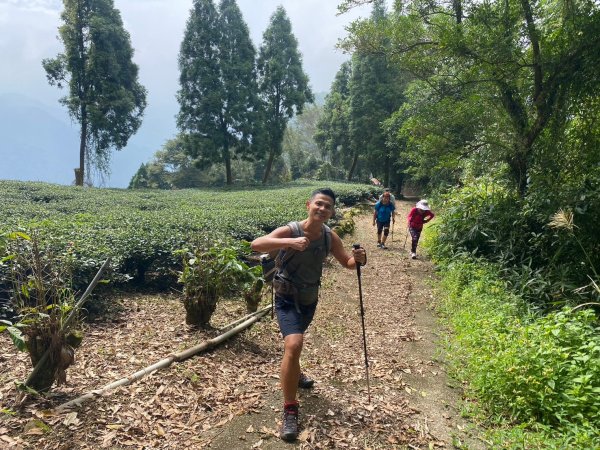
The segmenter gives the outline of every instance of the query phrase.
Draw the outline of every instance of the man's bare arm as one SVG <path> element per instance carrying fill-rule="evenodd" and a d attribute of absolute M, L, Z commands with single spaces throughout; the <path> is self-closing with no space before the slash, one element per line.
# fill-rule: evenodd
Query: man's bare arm
<path fill-rule="evenodd" d="M 357 261 L 363 265 L 366 261 L 366 251 L 362 248 L 352 250 L 352 254 L 348 253 L 344 248 L 341 240 L 335 232 L 331 232 L 332 244 L 332 253 L 342 266 L 348 269 L 352 269 L 356 268 L 356 263 Z"/>
<path fill-rule="evenodd" d="M 258 238 L 251 242 L 251 246 L 252 250 L 264 253 L 281 249 L 292 248 L 298 251 L 302 251 L 306 249 L 311 242 L 305 237 L 297 237 L 295 238 L 291 237 L 291 229 L 287 226 L 282 226 L 267 235 Z"/>

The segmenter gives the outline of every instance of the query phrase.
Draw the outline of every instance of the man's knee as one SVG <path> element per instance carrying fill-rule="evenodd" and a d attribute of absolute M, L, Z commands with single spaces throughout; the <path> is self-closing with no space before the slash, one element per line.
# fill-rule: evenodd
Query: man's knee
<path fill-rule="evenodd" d="M 389 229 L 390 228 L 386 227 L 383 230 L 384 237 L 385 236 L 387 237 L 389 234 Z"/>
<path fill-rule="evenodd" d="M 286 355 L 290 357 L 299 357 L 300 354 L 303 347 L 303 334 L 293 334 L 285 337 L 284 343 L 284 350 Z"/>

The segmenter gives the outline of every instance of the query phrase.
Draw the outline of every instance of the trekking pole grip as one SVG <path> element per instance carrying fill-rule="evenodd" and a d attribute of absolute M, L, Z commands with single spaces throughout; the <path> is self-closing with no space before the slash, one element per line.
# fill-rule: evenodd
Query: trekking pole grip
<path fill-rule="evenodd" d="M 355 262 L 357 270 L 357 271 L 360 275 L 360 269 L 361 263 L 357 262 Z M 362 246 L 358 243 L 354 243 L 356 244 L 353 244 L 353 248 L 356 249 L 362 248 L 360 247 Z"/>

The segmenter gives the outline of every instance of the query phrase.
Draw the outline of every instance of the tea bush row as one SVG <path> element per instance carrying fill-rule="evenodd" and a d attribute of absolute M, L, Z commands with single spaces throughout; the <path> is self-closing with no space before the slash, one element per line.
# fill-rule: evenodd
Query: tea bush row
<path fill-rule="evenodd" d="M 112 256 L 112 278 L 118 282 L 144 281 L 149 272 L 163 288 L 175 282 L 174 269 L 180 268 L 179 257 L 174 252 L 193 243 L 199 239 L 250 240 L 289 221 L 304 219 L 306 212 L 305 204 L 310 192 L 323 185 L 312 182 L 298 182 L 283 186 L 235 189 L 159 191 L 81 188 L 28 182 L 0 181 L 0 233 L 20 231 L 36 236 L 53 252 L 67 256 L 72 262 L 76 288 L 84 287 L 107 257 Z M 336 192 L 342 202 L 348 205 L 377 193 L 377 189 L 371 186 L 346 183 L 328 183 Z"/>

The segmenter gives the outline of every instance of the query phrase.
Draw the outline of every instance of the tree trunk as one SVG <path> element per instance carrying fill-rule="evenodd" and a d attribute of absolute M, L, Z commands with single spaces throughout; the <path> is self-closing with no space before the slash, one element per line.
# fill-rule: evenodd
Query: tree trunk
<path fill-rule="evenodd" d="M 461 24 L 462 22 L 463 11 L 462 6 L 462 0 L 453 0 L 452 3 L 453 8 L 456 22 L 457 24 Z"/>
<path fill-rule="evenodd" d="M 27 386 L 32 388 L 39 392 L 45 392 L 49 391 L 55 380 L 55 375 L 57 368 L 56 360 L 58 359 L 57 351 L 53 351 L 51 356 L 47 358 L 45 362 L 42 362 L 35 376 L 30 380 L 28 380 Z M 45 352 L 52 351 L 49 338 L 45 339 L 41 336 L 34 336 L 27 340 L 27 346 L 33 367 L 37 366 Z"/>
<path fill-rule="evenodd" d="M 391 159 L 388 155 L 385 159 L 384 186 L 386 187 L 390 187 L 392 164 Z"/>
<path fill-rule="evenodd" d="M 186 323 L 189 325 L 198 326 L 204 328 L 210 328 L 210 320 L 216 308 L 217 302 L 217 298 L 210 295 L 199 295 L 196 297 L 189 297 L 183 300 L 186 311 Z"/>
<path fill-rule="evenodd" d="M 402 191 L 404 183 L 404 174 L 400 172 L 401 173 L 396 173 L 394 182 L 395 184 L 394 188 L 396 193 L 402 196 Z"/>
<path fill-rule="evenodd" d="M 355 172 L 356 168 L 358 160 L 358 154 L 357 150 L 354 154 L 351 166 L 348 173 L 347 181 L 351 181 L 354 175 L 354 170 Z"/>
<path fill-rule="evenodd" d="M 75 179 L 75 185 L 78 186 L 82 186 L 83 184 L 83 179 L 80 168 L 78 167 L 74 169 Z"/>
<path fill-rule="evenodd" d="M 510 168 L 510 172 L 521 198 L 525 196 L 527 189 L 527 174 L 528 170 L 527 157 L 529 149 L 523 148 L 524 145 L 515 144 L 514 154 L 513 155 L 508 162 Z"/>
<path fill-rule="evenodd" d="M 88 89 L 85 70 L 86 66 L 87 52 L 84 34 L 85 22 L 83 16 L 83 12 L 84 6 L 81 2 L 77 2 L 76 11 L 76 32 L 77 50 L 79 54 L 78 69 L 76 74 L 77 80 L 77 95 L 80 102 L 81 125 L 80 136 L 80 145 L 79 178 L 75 180 L 77 186 L 83 186 L 85 178 L 85 157 L 87 141 L 88 128 L 87 105 L 87 97 Z"/>
<path fill-rule="evenodd" d="M 262 184 L 266 184 L 270 176 L 270 172 L 271 172 L 274 159 L 275 155 L 275 150 L 272 148 L 270 152 L 269 156 L 263 177 Z"/>
<path fill-rule="evenodd" d="M 262 184 L 266 184 L 268 181 L 271 174 L 272 169 L 275 157 L 279 156 L 282 152 L 282 148 L 283 140 L 285 133 L 285 123 L 283 126 L 279 126 L 271 130 L 269 140 L 271 150 L 270 151 L 269 156 L 263 177 Z"/>
<path fill-rule="evenodd" d="M 223 155 L 225 164 L 226 172 L 226 184 L 228 185 L 232 185 L 233 183 L 231 165 L 231 157 L 229 147 L 229 145 L 226 141 L 223 151 Z"/>
<path fill-rule="evenodd" d="M 76 177 L 76 186 L 82 186 L 85 178 L 85 158 L 87 138 L 87 129 L 88 125 L 87 120 L 87 111 L 84 103 L 81 108 L 81 115 L 82 119 L 81 124 L 80 140 L 79 163 L 79 178 Z"/>
<path fill-rule="evenodd" d="M 252 313 L 258 311 L 258 306 L 262 298 L 262 291 L 265 283 L 261 280 L 257 280 L 249 290 L 244 293 L 244 296 L 248 313 Z"/>

